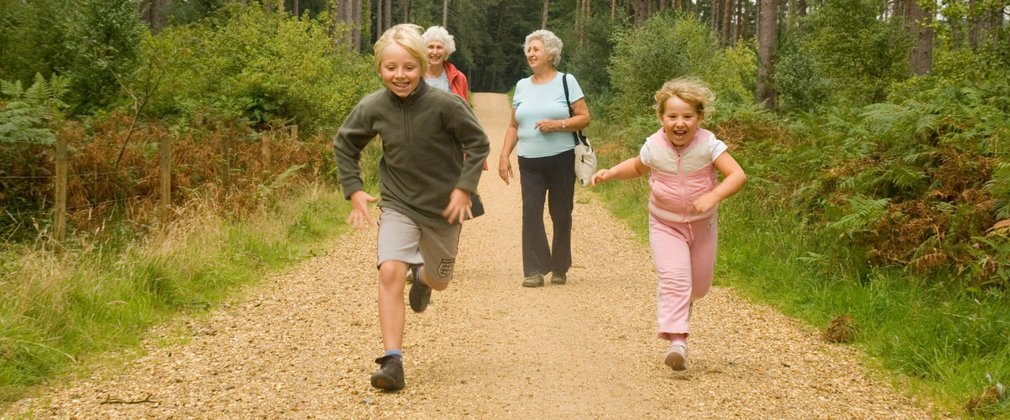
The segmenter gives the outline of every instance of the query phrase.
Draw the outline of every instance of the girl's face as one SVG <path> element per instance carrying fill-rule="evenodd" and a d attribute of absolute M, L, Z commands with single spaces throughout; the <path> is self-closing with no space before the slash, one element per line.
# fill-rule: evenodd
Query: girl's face
<path fill-rule="evenodd" d="M 535 71 L 538 69 L 548 69 L 554 64 L 545 49 L 542 41 L 538 39 L 529 41 L 526 51 L 526 58 L 531 69 Z"/>
<path fill-rule="evenodd" d="M 391 43 L 382 50 L 380 59 L 379 74 L 386 88 L 401 98 L 406 98 L 417 88 L 421 77 L 421 66 L 418 60 L 411 55 L 404 47 L 395 43 Z"/>
<path fill-rule="evenodd" d="M 694 105 L 690 104 L 677 96 L 672 96 L 666 100 L 662 113 L 659 117 L 662 128 L 667 140 L 677 146 L 683 146 L 689 143 L 694 136 L 703 118 L 695 109 Z"/>
<path fill-rule="evenodd" d="M 427 44 L 427 58 L 430 66 L 435 67 L 439 66 L 443 64 L 448 55 L 445 50 L 444 45 L 441 41 L 433 40 Z"/>

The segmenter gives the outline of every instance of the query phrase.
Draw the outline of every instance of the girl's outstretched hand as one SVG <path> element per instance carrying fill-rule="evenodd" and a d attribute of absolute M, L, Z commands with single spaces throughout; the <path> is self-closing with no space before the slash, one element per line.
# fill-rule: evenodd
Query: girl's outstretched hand
<path fill-rule="evenodd" d="M 379 200 L 362 190 L 359 190 L 352 194 L 350 198 L 352 209 L 346 220 L 348 224 L 359 229 L 368 227 L 372 223 L 368 207 L 369 203 L 373 203 Z"/>
<path fill-rule="evenodd" d="M 441 214 L 445 217 L 451 225 L 457 221 L 461 224 L 466 220 L 473 218 L 471 207 L 471 193 L 465 191 L 457 188 L 452 190 L 450 197 L 449 204 Z"/>
<path fill-rule="evenodd" d="M 610 170 L 608 169 L 601 169 L 596 172 L 591 178 L 591 186 L 596 186 L 597 183 L 601 183 L 605 181 L 604 175 Z"/>

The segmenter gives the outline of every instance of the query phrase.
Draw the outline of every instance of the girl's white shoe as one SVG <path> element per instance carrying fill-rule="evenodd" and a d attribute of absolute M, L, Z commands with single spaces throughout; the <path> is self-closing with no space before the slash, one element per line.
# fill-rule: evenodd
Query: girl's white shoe
<path fill-rule="evenodd" d="M 670 346 L 665 356 L 664 363 L 675 371 L 682 371 L 686 369 L 686 357 L 687 355 L 686 346 L 677 344 Z"/>

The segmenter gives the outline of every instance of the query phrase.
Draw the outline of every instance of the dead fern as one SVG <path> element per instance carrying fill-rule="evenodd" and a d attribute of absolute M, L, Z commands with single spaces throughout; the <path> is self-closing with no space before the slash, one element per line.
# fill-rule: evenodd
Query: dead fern
<path fill-rule="evenodd" d="M 851 317 L 847 315 L 841 315 L 831 320 L 821 335 L 825 341 L 832 343 L 849 343 L 853 342 L 858 332 L 858 323 Z"/>

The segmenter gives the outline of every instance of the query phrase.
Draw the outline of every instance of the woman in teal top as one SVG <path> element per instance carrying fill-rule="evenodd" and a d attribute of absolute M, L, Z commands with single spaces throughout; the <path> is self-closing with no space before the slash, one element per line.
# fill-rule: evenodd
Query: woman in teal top
<path fill-rule="evenodd" d="M 574 151 L 575 143 L 572 133 L 589 126 L 590 118 L 584 94 L 574 76 L 557 71 L 563 43 L 555 34 L 546 30 L 537 30 L 527 36 L 524 45 L 525 55 L 533 74 L 517 83 L 514 94 L 512 118 L 506 132 L 499 162 L 499 175 L 507 185 L 514 174 L 510 158 L 512 151 L 517 148 L 523 211 L 522 224 L 524 287 L 540 287 L 544 285 L 544 275 L 551 273 L 552 284 L 565 284 L 571 263 L 571 231 L 575 182 L 574 165 Z M 543 218 L 543 211 L 546 203 L 553 225 L 553 241 L 549 246 Z M 561 77 L 566 77 L 572 111 L 570 116 Z"/>

